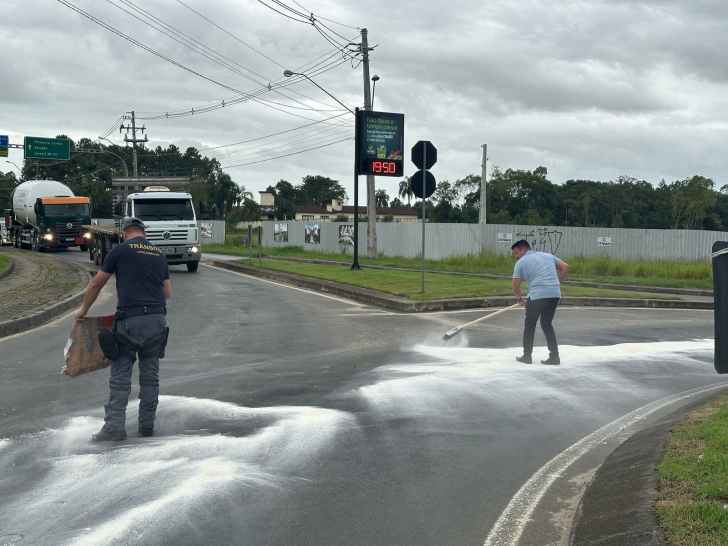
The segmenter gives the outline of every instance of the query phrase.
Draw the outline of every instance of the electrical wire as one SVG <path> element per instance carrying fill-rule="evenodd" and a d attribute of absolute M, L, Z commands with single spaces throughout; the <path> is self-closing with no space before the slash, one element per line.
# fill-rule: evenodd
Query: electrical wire
<path fill-rule="evenodd" d="M 354 139 L 351 137 L 346 138 L 318 146 L 298 151 L 291 153 L 269 158 L 263 159 L 256 161 L 245 163 L 225 166 L 220 168 L 232 168 L 250 165 L 264 162 L 294 155 L 321 148 L 342 142 Z"/>

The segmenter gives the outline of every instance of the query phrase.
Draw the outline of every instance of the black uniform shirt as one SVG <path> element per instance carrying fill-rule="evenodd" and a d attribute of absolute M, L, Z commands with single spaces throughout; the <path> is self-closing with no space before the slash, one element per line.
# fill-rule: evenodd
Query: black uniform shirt
<path fill-rule="evenodd" d="M 165 306 L 164 280 L 169 279 L 169 272 L 167 260 L 158 247 L 154 246 L 143 237 L 139 236 L 128 240 L 113 247 L 106 257 L 100 270 L 110 274 L 116 274 L 116 284 L 118 299 L 118 308 L 142 306 Z"/>

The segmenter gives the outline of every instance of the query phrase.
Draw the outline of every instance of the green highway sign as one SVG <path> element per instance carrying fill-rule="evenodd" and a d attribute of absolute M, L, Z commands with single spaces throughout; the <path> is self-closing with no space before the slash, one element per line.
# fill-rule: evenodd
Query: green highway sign
<path fill-rule="evenodd" d="M 66 160 L 70 159 L 70 139 L 62 139 L 38 137 L 24 137 L 24 157 L 27 159 L 45 159 Z"/>
<path fill-rule="evenodd" d="M 8 147 L 9 143 L 8 136 L 6 135 L 0 135 L 0 157 L 8 157 Z"/>

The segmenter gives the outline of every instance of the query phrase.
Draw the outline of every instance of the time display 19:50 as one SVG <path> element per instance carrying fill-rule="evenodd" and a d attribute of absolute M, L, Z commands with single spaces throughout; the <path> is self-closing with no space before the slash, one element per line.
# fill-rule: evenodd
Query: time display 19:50
<path fill-rule="evenodd" d="M 388 161 L 380 161 L 376 160 L 370 162 L 370 171 L 376 174 L 397 174 L 397 166 L 396 162 Z"/>

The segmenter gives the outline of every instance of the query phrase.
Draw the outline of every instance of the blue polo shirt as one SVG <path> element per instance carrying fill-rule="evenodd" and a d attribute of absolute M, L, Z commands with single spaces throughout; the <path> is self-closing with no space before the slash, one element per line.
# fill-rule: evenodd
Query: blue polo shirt
<path fill-rule="evenodd" d="M 548 298 L 561 298 L 560 285 L 557 274 L 556 265 L 560 259 L 551 254 L 528 250 L 516 263 L 513 275 L 513 279 L 524 279 L 528 285 L 529 289 L 528 298 L 532 300 Z"/>

